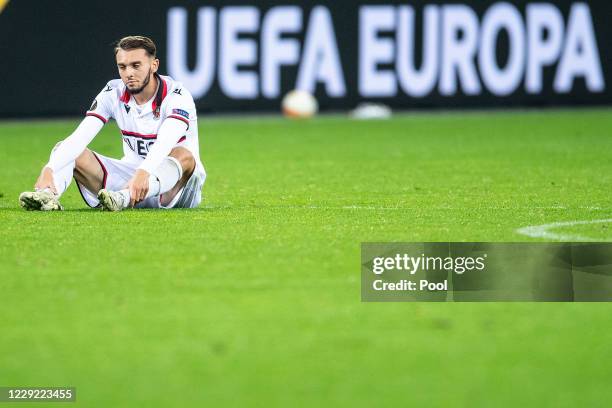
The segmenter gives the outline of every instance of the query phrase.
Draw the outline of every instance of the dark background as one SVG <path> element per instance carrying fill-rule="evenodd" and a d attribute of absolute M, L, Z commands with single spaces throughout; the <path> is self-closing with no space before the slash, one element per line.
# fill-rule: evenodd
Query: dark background
<path fill-rule="evenodd" d="M 96 2 L 71 0 L 57 1 L 11 0 L 0 16 L 0 74 L 1 80 L 0 117 L 59 116 L 80 114 L 86 110 L 95 96 L 110 79 L 118 77 L 114 63 L 113 42 L 126 35 L 140 34 L 152 37 L 158 45 L 162 73 L 166 73 L 166 26 L 167 10 L 175 5 L 189 8 L 189 49 L 194 50 L 196 11 L 201 6 L 257 5 L 263 15 L 271 6 L 297 4 L 304 6 L 304 29 L 306 29 L 310 12 L 314 5 L 324 5 L 330 9 L 347 86 L 347 96 L 343 98 L 328 98 L 318 89 L 316 95 L 323 110 L 351 109 L 363 100 L 357 93 L 358 7 L 363 4 L 407 4 L 416 8 L 416 49 L 420 53 L 421 11 L 424 4 L 446 4 L 450 2 L 422 1 L 405 2 L 389 1 L 309 1 L 291 2 L 269 1 L 248 2 L 242 1 L 216 1 L 160 0 L 135 3 L 113 0 Z M 556 64 L 544 70 L 544 89 L 540 95 L 525 94 L 523 85 L 513 94 L 503 97 L 493 96 L 483 87 L 483 94 L 476 96 L 441 96 L 435 90 L 425 98 L 414 99 L 400 92 L 398 97 L 378 100 L 396 108 L 444 108 L 592 105 L 606 105 L 612 103 L 610 64 L 612 52 L 611 38 L 612 4 L 607 1 L 589 1 L 606 87 L 604 93 L 591 93 L 586 90 L 582 79 L 577 79 L 571 94 L 558 95 L 551 90 Z M 206 96 L 196 101 L 199 110 L 207 112 L 278 111 L 281 99 L 235 100 L 222 95 L 216 82 Z M 282 94 L 290 90 L 295 81 L 297 68 L 288 67 L 282 70 Z M 486 1 L 466 1 L 480 16 L 494 2 Z M 571 1 L 555 1 L 566 19 Z M 527 1 L 512 1 L 523 15 Z M 498 44 L 502 61 L 505 50 L 505 42 L 502 35 Z M 189 52 L 190 58 L 195 59 L 195 52 Z"/>

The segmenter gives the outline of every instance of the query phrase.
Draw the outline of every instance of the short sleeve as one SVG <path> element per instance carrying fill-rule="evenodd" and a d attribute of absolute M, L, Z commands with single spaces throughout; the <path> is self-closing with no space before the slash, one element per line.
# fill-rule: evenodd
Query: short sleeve
<path fill-rule="evenodd" d="M 195 104 L 191 95 L 187 89 L 181 87 L 177 87 L 173 91 L 169 93 L 165 101 L 164 113 L 166 119 L 176 119 L 182 121 L 187 124 L 188 127 L 197 120 Z"/>
<path fill-rule="evenodd" d="M 113 116 L 113 104 L 116 98 L 116 94 L 117 90 L 113 86 L 110 81 L 96 97 L 93 102 L 91 106 L 86 113 L 86 116 L 91 116 L 96 117 L 105 123 Z"/>

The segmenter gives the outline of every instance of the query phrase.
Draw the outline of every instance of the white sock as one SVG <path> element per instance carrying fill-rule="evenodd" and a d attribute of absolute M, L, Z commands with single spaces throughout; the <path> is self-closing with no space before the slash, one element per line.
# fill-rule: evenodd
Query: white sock
<path fill-rule="evenodd" d="M 149 177 L 149 189 L 145 199 L 163 194 L 172 189 L 182 177 L 182 168 L 178 160 L 168 155 Z M 131 198 L 128 189 L 123 189 L 118 192 L 124 197 L 124 208 L 128 206 Z"/>
<path fill-rule="evenodd" d="M 57 194 L 59 198 L 62 194 L 66 191 L 72 180 L 75 166 L 74 160 L 67 165 L 57 171 L 53 171 L 53 181 L 56 188 Z"/>
<path fill-rule="evenodd" d="M 53 171 L 53 182 L 55 186 L 58 197 L 62 195 L 67 189 L 71 182 L 73 178 L 75 165 L 75 161 L 70 162 L 60 169 Z M 50 154 L 50 162 L 53 157 L 55 152 L 58 148 L 61 143 L 60 142 L 55 145 Z"/>
<path fill-rule="evenodd" d="M 122 195 L 123 199 L 122 207 L 126 209 L 129 205 L 130 201 L 130 194 L 128 189 L 122 189 L 124 190 L 119 190 L 118 193 Z"/>
<path fill-rule="evenodd" d="M 173 157 L 169 156 L 164 158 L 162 162 L 153 172 L 150 179 L 150 183 L 152 177 L 158 184 L 154 182 L 157 192 L 150 190 L 146 198 L 150 197 L 160 195 L 172 189 L 182 177 L 182 167 L 179 161 Z"/>

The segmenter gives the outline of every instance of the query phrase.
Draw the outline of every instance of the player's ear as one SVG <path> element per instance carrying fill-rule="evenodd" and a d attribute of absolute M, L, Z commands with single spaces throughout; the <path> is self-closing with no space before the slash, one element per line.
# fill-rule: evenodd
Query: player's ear
<path fill-rule="evenodd" d="M 155 58 L 152 62 L 151 67 L 153 73 L 157 72 L 159 67 L 159 59 Z"/>

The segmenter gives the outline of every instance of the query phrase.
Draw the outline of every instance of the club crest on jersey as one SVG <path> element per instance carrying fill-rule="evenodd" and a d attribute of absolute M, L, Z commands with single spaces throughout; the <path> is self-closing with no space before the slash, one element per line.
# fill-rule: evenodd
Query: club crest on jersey
<path fill-rule="evenodd" d="M 92 111 L 94 111 L 97 107 L 97 99 L 95 99 L 92 104 L 89 110 Z"/>
<path fill-rule="evenodd" d="M 173 109 L 172 112 L 172 114 L 175 114 L 184 117 L 185 119 L 189 119 L 189 114 L 187 111 L 180 109 Z"/>

